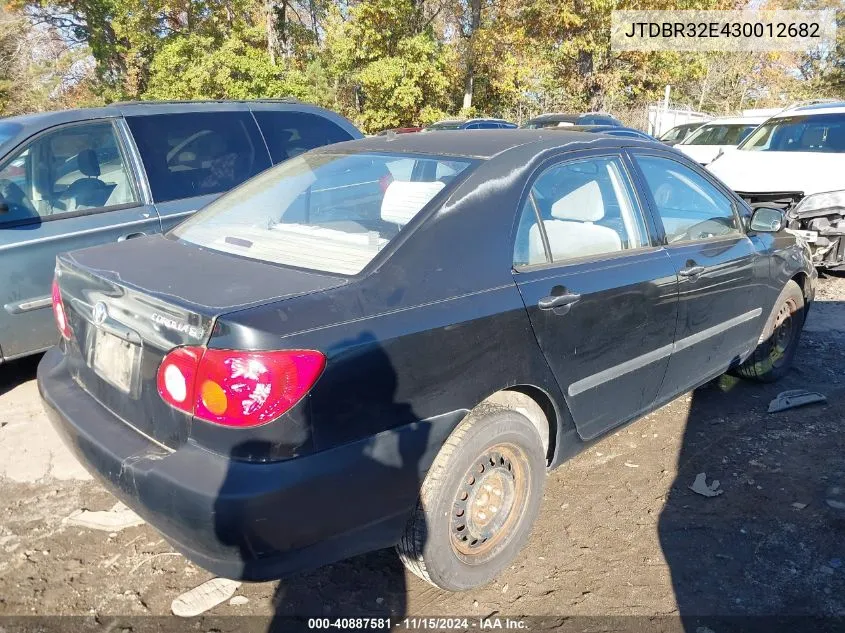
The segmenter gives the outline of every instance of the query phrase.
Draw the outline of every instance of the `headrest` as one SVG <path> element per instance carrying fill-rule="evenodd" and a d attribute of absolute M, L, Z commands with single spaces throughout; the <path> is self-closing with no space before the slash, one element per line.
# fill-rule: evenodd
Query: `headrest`
<path fill-rule="evenodd" d="M 95 152 L 91 149 L 84 149 L 77 156 L 77 161 L 78 167 L 82 174 L 89 177 L 97 177 L 101 174 L 99 161 Z"/>
<path fill-rule="evenodd" d="M 405 225 L 446 185 L 441 181 L 426 182 L 420 182 L 400 181 L 396 180 L 390 183 L 385 192 L 381 205 L 381 218 L 385 221 L 401 225 Z"/>
<path fill-rule="evenodd" d="M 571 220 L 583 222 L 594 222 L 604 218 L 604 211 L 603 198 L 597 181 L 591 180 L 572 191 L 552 204 L 551 211 L 552 218 L 564 220 Z"/>

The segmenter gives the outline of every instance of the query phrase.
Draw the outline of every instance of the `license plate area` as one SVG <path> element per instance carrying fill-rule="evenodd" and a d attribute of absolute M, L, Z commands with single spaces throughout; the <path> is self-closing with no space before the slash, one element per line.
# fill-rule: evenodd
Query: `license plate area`
<path fill-rule="evenodd" d="M 122 392 L 133 396 L 137 390 L 138 363 L 141 347 L 104 330 L 98 328 L 93 330 L 93 336 L 88 349 L 88 364 L 98 376 Z"/>

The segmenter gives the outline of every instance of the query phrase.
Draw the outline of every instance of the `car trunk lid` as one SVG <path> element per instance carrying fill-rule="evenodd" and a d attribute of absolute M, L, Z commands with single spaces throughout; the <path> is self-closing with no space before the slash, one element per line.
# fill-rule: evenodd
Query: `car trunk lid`
<path fill-rule="evenodd" d="M 156 441 L 170 448 L 177 448 L 190 436 L 191 416 L 167 405 L 158 394 L 156 379 L 159 365 L 169 351 L 181 345 L 204 345 L 211 337 L 217 316 L 252 306 L 331 288 L 345 283 L 344 278 L 300 271 L 210 251 L 159 236 L 63 254 L 57 259 L 57 276 L 66 313 L 73 335 L 67 346 L 73 379 L 93 397 L 125 422 Z"/>

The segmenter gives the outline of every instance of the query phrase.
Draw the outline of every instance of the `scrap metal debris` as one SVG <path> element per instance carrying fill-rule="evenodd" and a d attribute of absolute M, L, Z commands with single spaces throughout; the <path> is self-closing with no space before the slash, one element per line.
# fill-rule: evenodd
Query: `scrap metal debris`
<path fill-rule="evenodd" d="M 724 491 L 719 488 L 720 484 L 719 480 L 713 480 L 711 484 L 706 484 L 706 474 L 703 472 L 697 475 L 692 485 L 689 486 L 689 489 L 698 494 L 707 497 L 714 497 L 722 494 Z"/>
<path fill-rule="evenodd" d="M 239 581 L 216 577 L 182 594 L 173 600 L 171 607 L 172 613 L 179 617 L 194 617 L 230 599 L 241 584 Z"/>
<path fill-rule="evenodd" d="M 778 396 L 771 401 L 768 408 L 769 413 L 778 412 L 815 403 L 827 403 L 826 396 L 818 392 L 800 389 L 798 390 L 790 390 L 779 393 Z"/>
<path fill-rule="evenodd" d="M 66 518 L 65 522 L 69 525 L 104 531 L 112 533 L 128 528 L 145 524 L 143 519 L 123 504 L 118 502 L 109 511 L 92 511 L 84 510 L 75 512 Z"/>

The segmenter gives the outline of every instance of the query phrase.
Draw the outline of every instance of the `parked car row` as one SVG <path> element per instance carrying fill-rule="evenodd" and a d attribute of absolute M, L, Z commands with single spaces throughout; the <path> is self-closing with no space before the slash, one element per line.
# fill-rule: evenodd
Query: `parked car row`
<path fill-rule="evenodd" d="M 605 434 L 727 371 L 762 381 L 776 380 L 789 370 L 818 278 L 812 259 L 840 252 L 842 194 L 740 189 L 741 167 L 727 166 L 723 177 L 744 199 L 688 155 L 617 123 L 551 114 L 520 130 L 501 120 L 447 121 L 439 129 L 364 138 L 350 122 L 328 111 L 290 102 L 132 104 L 0 120 L 0 251 L 9 280 L 0 330 L 4 358 L 35 352 L 58 340 L 39 363 L 38 384 L 48 414 L 68 445 L 93 474 L 194 562 L 227 578 L 268 579 L 383 547 L 396 546 L 407 568 L 444 590 L 467 589 L 488 582 L 509 565 L 526 541 L 541 504 L 545 474 Z M 737 156 L 787 152 L 804 161 L 842 151 L 845 104 L 787 112 L 755 129 L 737 150 L 725 149 L 709 168 L 717 172 Z M 54 337 L 44 328 L 45 307 L 52 307 Z"/>

